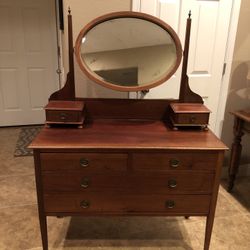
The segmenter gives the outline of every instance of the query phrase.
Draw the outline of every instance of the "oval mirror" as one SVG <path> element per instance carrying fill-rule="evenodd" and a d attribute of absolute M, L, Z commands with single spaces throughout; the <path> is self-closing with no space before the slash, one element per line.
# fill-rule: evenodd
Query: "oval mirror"
<path fill-rule="evenodd" d="M 175 73 L 180 63 L 182 55 L 182 50 L 180 41 L 174 30 L 167 24 L 155 17 L 146 14 L 134 12 L 119 12 L 102 16 L 94 20 L 81 30 L 76 41 L 75 52 L 78 63 L 83 72 L 92 80 L 106 87 L 120 91 L 137 91 L 151 88 L 159 85 L 169 79 Z"/>

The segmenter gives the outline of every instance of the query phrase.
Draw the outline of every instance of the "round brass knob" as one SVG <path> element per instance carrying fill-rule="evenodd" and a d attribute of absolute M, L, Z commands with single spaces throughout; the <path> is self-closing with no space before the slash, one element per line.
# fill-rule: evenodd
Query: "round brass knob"
<path fill-rule="evenodd" d="M 190 123 L 195 123 L 196 119 L 196 117 L 195 116 L 191 116 L 189 120 L 190 120 Z"/>
<path fill-rule="evenodd" d="M 84 167 L 88 167 L 89 165 L 89 160 L 84 158 L 81 158 L 80 161 L 80 166 Z"/>
<path fill-rule="evenodd" d="M 170 159 L 170 166 L 173 168 L 177 168 L 179 166 L 180 162 L 178 159 Z"/>
<path fill-rule="evenodd" d="M 84 177 L 81 181 L 81 185 L 80 183 L 81 187 L 86 188 L 88 187 L 90 182 L 88 178 L 86 177 Z"/>
<path fill-rule="evenodd" d="M 168 180 L 168 187 L 171 188 L 176 188 L 177 186 L 177 181 L 173 179 L 169 179 L 171 180 Z"/>
<path fill-rule="evenodd" d="M 85 209 L 88 208 L 89 208 L 90 204 L 91 203 L 87 200 L 84 200 L 80 202 L 80 207 Z"/>
<path fill-rule="evenodd" d="M 175 206 L 175 202 L 172 200 L 167 200 L 166 203 L 166 207 L 170 209 L 174 208 Z"/>
<path fill-rule="evenodd" d="M 67 116 L 67 114 L 65 113 L 60 113 L 60 115 L 59 115 L 61 120 L 66 120 Z"/>

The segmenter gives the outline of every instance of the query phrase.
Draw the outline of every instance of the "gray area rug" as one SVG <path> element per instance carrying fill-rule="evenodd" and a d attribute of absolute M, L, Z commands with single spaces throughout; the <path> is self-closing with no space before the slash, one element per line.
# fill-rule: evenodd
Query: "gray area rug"
<path fill-rule="evenodd" d="M 40 131 L 42 127 L 43 126 L 28 126 L 30 127 L 25 127 L 21 128 L 21 129 L 18 140 L 17 139 L 16 148 L 14 154 L 15 157 L 26 156 L 32 156 L 33 154 L 33 150 L 27 148 L 32 141 L 35 137 Z"/>

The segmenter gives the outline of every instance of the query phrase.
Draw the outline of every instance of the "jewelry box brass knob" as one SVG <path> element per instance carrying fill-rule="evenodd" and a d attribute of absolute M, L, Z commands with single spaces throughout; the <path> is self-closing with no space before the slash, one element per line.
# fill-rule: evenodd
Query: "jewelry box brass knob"
<path fill-rule="evenodd" d="M 170 159 L 170 166 L 173 168 L 177 168 L 179 166 L 180 162 L 178 159 Z"/>
<path fill-rule="evenodd" d="M 88 200 L 84 200 L 80 202 L 80 207 L 85 209 L 90 207 L 90 202 Z"/>
<path fill-rule="evenodd" d="M 85 188 L 89 187 L 90 181 L 87 177 L 84 177 L 81 181 L 81 185 L 80 183 L 81 187 Z"/>
<path fill-rule="evenodd" d="M 168 180 L 168 187 L 171 188 L 176 188 L 177 186 L 177 181 L 173 179 L 169 179 L 171 180 Z"/>
<path fill-rule="evenodd" d="M 166 203 L 166 207 L 170 209 L 174 208 L 175 206 L 175 202 L 172 200 L 167 200 Z"/>
<path fill-rule="evenodd" d="M 191 116 L 189 120 L 190 120 L 190 123 L 195 123 L 196 119 L 196 117 L 195 116 Z"/>
<path fill-rule="evenodd" d="M 83 167 L 88 167 L 89 165 L 89 160 L 84 158 L 81 158 L 80 161 L 80 166 Z"/>
<path fill-rule="evenodd" d="M 60 113 L 60 115 L 59 115 L 61 120 L 66 120 L 67 118 L 67 114 L 65 113 Z"/>

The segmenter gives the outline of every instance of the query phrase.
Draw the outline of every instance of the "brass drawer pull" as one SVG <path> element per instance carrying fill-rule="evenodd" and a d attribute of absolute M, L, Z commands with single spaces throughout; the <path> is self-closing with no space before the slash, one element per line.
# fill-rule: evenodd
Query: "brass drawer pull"
<path fill-rule="evenodd" d="M 90 207 L 90 202 L 88 200 L 84 200 L 80 202 L 80 207 L 85 209 Z"/>
<path fill-rule="evenodd" d="M 83 167 L 88 167 L 89 165 L 89 160 L 84 158 L 81 158 L 80 161 L 80 165 Z"/>
<path fill-rule="evenodd" d="M 196 119 L 196 117 L 195 116 L 191 116 L 189 120 L 190 122 L 191 123 L 195 123 Z"/>
<path fill-rule="evenodd" d="M 66 120 L 67 118 L 67 114 L 65 113 L 60 113 L 60 115 L 59 115 L 61 120 Z"/>
<path fill-rule="evenodd" d="M 180 165 L 180 161 L 177 159 L 170 159 L 170 165 L 172 168 L 176 168 Z"/>
<path fill-rule="evenodd" d="M 88 178 L 86 177 L 84 177 L 81 181 L 81 185 L 80 183 L 81 187 L 85 188 L 89 187 L 90 182 Z"/>
<path fill-rule="evenodd" d="M 177 186 L 177 181 L 173 179 L 169 179 L 171 180 L 168 180 L 168 187 L 171 188 L 176 188 Z"/>
<path fill-rule="evenodd" d="M 175 202 L 172 200 L 167 200 L 166 203 L 166 207 L 170 209 L 174 208 L 175 206 Z"/>

